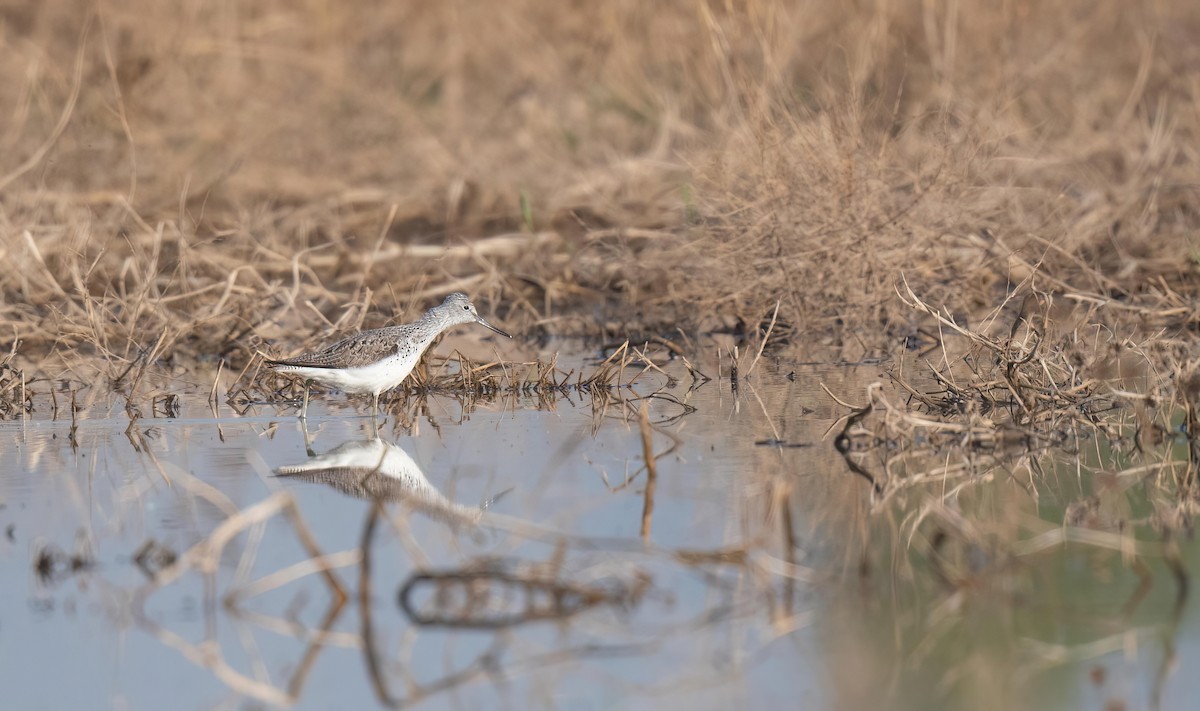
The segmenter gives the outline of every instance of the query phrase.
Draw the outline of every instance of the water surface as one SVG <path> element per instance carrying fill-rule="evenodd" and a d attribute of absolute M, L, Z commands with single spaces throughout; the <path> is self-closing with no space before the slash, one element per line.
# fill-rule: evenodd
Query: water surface
<path fill-rule="evenodd" d="M 991 474 L 954 498 L 954 507 L 992 536 L 978 543 L 953 535 L 952 508 L 922 509 L 934 494 L 918 488 L 881 503 L 835 449 L 830 428 L 845 412 L 819 386 L 857 402 L 884 366 L 808 366 L 765 362 L 734 392 L 725 378 L 690 389 L 686 369 L 669 364 L 673 388 L 656 372 L 604 399 L 588 395 L 469 403 L 432 397 L 408 424 L 393 416 L 373 429 L 364 403 L 333 394 L 314 400 L 306 432 L 287 405 L 209 408 L 206 390 L 165 382 L 182 404 L 178 417 L 144 417 L 131 424 L 119 401 L 82 411 L 74 423 L 41 401 L 30 417 L 0 423 L 0 674 L 8 708 L 201 708 L 293 705 L 297 708 L 474 707 L 650 708 L 665 705 L 833 708 L 1100 708 L 1117 701 L 1131 708 L 1187 708 L 1200 688 L 1183 670 L 1200 661 L 1194 608 L 1148 528 L 1124 538 L 1149 544 L 1143 556 L 1085 542 L 1032 546 L 1038 532 L 1062 528 L 1070 506 L 1101 490 L 1090 471 L 1120 466 L 1100 453 L 1073 471 L 1061 453 L 1041 453 L 1047 476 Z M 1146 515 L 1153 506 L 1142 486 L 1127 486 L 1101 502 L 1129 519 Z M 263 512 L 189 569 L 172 568 L 170 560 Z M 656 474 L 649 497 L 639 409 L 647 404 Z M 308 533 L 337 583 L 303 562 L 312 558 L 299 531 Z M 1184 571 L 1196 569 L 1198 549 L 1187 540 L 1179 547 Z"/>

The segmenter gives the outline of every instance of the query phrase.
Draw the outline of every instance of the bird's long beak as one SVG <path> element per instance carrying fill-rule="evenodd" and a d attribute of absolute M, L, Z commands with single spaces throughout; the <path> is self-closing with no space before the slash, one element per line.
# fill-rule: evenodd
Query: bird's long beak
<path fill-rule="evenodd" d="M 475 316 L 475 321 L 498 334 L 512 339 L 512 336 L 506 332 L 489 323 L 481 317 Z"/>

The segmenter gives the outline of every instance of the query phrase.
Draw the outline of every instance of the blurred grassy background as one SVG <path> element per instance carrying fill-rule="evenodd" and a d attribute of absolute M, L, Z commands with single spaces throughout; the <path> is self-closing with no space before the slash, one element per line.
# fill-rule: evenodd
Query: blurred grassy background
<path fill-rule="evenodd" d="M 223 354 L 237 362 L 261 342 L 402 319 L 450 289 L 468 289 L 508 327 L 525 334 L 633 335 L 672 329 L 750 328 L 768 318 L 777 299 L 793 341 L 875 350 L 912 332 L 919 321 L 894 296 L 901 273 L 929 300 L 967 314 L 994 308 L 1013 285 L 1035 273 L 1037 288 L 1126 301 L 1194 293 L 1200 176 L 1200 6 L 1194 2 L 902 0 L 846 3 L 822 1 L 537 3 L 529 1 L 420 3 L 253 0 L 97 2 L 0 2 L 0 142 L 1 332 L 22 340 L 21 353 L 48 354 L 66 345 L 122 363 L 163 333 L 158 356 Z"/>

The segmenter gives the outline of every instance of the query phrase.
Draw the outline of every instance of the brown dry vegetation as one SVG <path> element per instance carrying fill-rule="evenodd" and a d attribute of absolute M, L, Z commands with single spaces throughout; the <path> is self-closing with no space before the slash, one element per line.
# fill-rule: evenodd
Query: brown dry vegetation
<path fill-rule="evenodd" d="M 264 342 L 287 351 L 328 332 L 402 319 L 451 289 L 469 290 L 508 327 L 522 334 L 642 335 L 681 327 L 692 333 L 759 323 L 781 299 L 776 345 L 831 344 L 853 357 L 887 348 L 931 320 L 904 306 L 894 289 L 902 274 L 921 298 L 969 318 L 989 312 L 1019 288 L 1085 300 L 1098 321 L 1191 330 L 1197 322 L 1195 230 L 1200 223 L 1200 5 L 1194 2 L 797 2 L 417 3 L 256 0 L 220 3 L 43 1 L 0 4 L 0 143 L 0 330 L 26 369 L 119 375 L 135 361 L 224 356 L 237 368 Z M 1113 300 L 1147 307 L 1144 313 L 1093 307 Z"/>

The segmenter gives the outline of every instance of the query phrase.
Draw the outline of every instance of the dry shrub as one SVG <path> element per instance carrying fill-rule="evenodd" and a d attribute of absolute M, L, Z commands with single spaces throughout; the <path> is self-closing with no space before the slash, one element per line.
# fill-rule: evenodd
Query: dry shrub
<path fill-rule="evenodd" d="M 1117 492 L 1138 486 L 1156 507 L 1155 515 L 1140 519 L 1096 517 L 1094 498 L 1071 503 L 1066 524 L 1120 531 L 1125 527 L 1150 525 L 1163 532 L 1191 531 L 1197 510 L 1200 434 L 1196 412 L 1198 369 L 1193 343 L 1160 335 L 1137 340 L 1116 334 L 1101 318 L 1108 313 L 1093 306 L 1058 306 L 1050 294 L 1029 292 L 1011 323 L 995 314 L 978 329 L 966 328 L 907 289 L 902 297 L 908 306 L 935 319 L 946 338 L 922 356 L 897 360 L 888 374 L 897 388 L 888 389 L 879 381 L 867 387 L 866 401 L 844 418 L 836 443 L 851 471 L 871 482 L 876 505 L 915 489 L 941 505 L 954 506 L 959 494 L 998 478 L 1015 483 L 1036 501 L 1041 486 L 1053 482 L 1058 466 L 1076 476 L 1085 471 L 1096 476 L 1094 487 L 1101 492 L 1111 479 Z"/>
<path fill-rule="evenodd" d="M 1176 288 L 1194 290 L 1197 156 L 1196 84 L 1183 78 L 1195 63 L 1200 14 L 1193 5 L 1170 3 L 1147 8 L 1118 3 L 1076 4 L 897 3 L 876 8 L 826 7 L 825 22 L 810 22 L 810 12 L 795 10 L 785 19 L 743 30 L 772 47 L 795 47 L 796 55 L 752 65 L 729 61 L 742 109 L 698 171 L 708 219 L 675 256 L 704 255 L 700 273 L 677 274 L 669 288 L 669 300 L 703 300 L 760 320 L 782 293 L 785 317 L 810 334 L 883 325 L 886 335 L 911 334 L 911 318 L 891 291 L 902 273 L 930 299 L 966 315 L 986 312 L 1017 284 L 1036 272 L 1043 287 L 1125 299 L 1144 294 L 1153 303 L 1165 297 L 1159 278 Z"/>
<path fill-rule="evenodd" d="M 6 51 L 0 61 L 0 98 L 10 109 L 0 132 L 0 251 L 11 268 L 0 274 L 0 316 L 28 359 L 58 352 L 69 369 L 91 368 L 115 377 L 139 357 L 222 355 L 240 365 L 261 342 L 382 324 L 406 317 L 446 290 L 468 288 L 515 328 L 575 334 L 756 326 L 781 298 L 781 330 L 873 351 L 919 324 L 892 291 L 902 273 L 926 297 L 964 314 L 986 313 L 1017 283 L 1036 273 L 1040 288 L 1133 300 L 1194 293 L 1196 207 L 1200 8 L 1185 0 L 1155 3 L 1091 2 L 697 3 L 294 3 L 266 0 L 218 4 L 135 1 L 103 4 L 90 14 L 65 0 L 0 7 Z"/>

